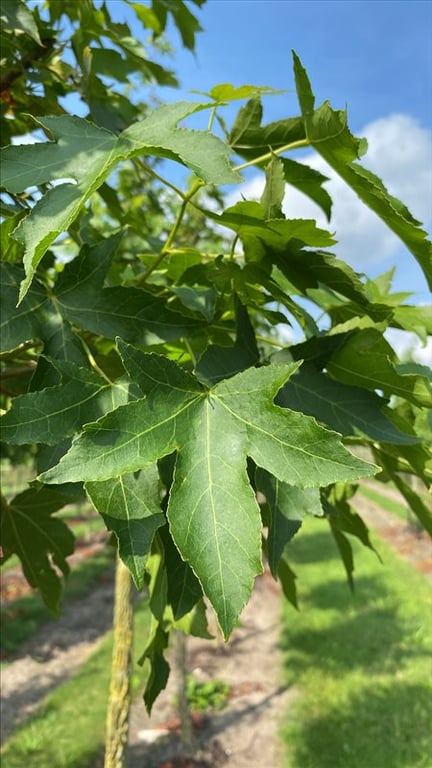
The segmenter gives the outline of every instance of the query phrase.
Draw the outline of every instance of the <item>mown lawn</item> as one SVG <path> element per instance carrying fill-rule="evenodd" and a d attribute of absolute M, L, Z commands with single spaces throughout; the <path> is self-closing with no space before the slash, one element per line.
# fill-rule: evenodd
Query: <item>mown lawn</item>
<path fill-rule="evenodd" d="M 416 519 L 412 512 L 409 509 L 405 502 L 405 505 L 401 496 L 400 502 L 388 496 L 380 490 L 380 486 L 373 488 L 366 486 L 362 486 L 358 491 L 360 495 L 377 504 L 383 509 L 397 516 L 407 523 L 415 524 Z"/>
<path fill-rule="evenodd" d="M 377 545 L 384 562 L 383 566 L 373 553 L 360 546 L 355 546 L 356 586 L 354 597 L 350 592 L 335 547 L 322 520 L 308 520 L 303 530 L 290 545 L 290 560 L 298 578 L 300 612 L 284 605 L 281 644 L 284 652 L 286 680 L 297 692 L 283 725 L 283 738 L 286 749 L 285 768 L 431 768 L 432 758 L 432 589 L 426 578 L 401 561 L 380 540 Z"/>

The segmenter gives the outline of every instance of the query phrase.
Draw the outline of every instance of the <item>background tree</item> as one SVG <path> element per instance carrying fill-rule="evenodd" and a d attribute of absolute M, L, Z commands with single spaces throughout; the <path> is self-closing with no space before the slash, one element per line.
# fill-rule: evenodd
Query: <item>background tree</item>
<path fill-rule="evenodd" d="M 300 112 L 270 125 L 263 122 L 262 96 L 272 91 L 253 86 L 217 85 L 199 101 L 173 103 L 155 108 L 151 94 L 144 105 L 132 98 L 134 78 L 172 84 L 174 75 L 152 60 L 126 24 L 112 23 L 105 5 L 81 2 L 48 2 L 44 14 L 19 2 L 4 3 L 4 32 L 7 64 L 3 82 L 5 140 L 37 129 L 42 143 L 3 148 L 3 362 L 7 376 L 3 440 L 11 446 L 37 445 L 37 475 L 29 490 L 4 503 L 2 534 L 4 560 L 17 553 L 30 584 L 39 588 L 51 609 L 58 610 L 61 594 L 60 569 L 66 576 L 74 538 L 55 512 L 85 492 L 118 540 L 119 553 L 139 590 L 147 585 L 152 622 L 142 658 L 147 670 L 146 705 L 149 710 L 170 674 L 165 654 L 171 628 L 207 636 L 205 609 L 212 605 L 224 637 L 229 637 L 262 569 L 262 548 L 287 597 L 295 604 L 295 577 L 289 565 L 289 542 L 308 514 L 320 516 L 334 538 L 351 581 L 353 569 L 351 535 L 371 547 L 367 529 L 355 509 L 355 491 L 360 477 L 373 475 L 396 484 L 424 528 L 432 532 L 431 513 L 406 479 L 414 474 L 426 485 L 430 484 L 430 372 L 421 366 L 401 364 L 383 334 L 389 327 L 410 330 L 423 337 L 432 330 L 430 308 L 406 304 L 406 295 L 391 294 L 391 275 L 372 280 L 357 273 L 329 251 L 336 240 L 312 220 L 286 218 L 281 207 L 287 183 L 311 197 L 331 220 L 331 202 L 322 175 L 288 155 L 300 147 L 313 147 L 403 241 L 432 283 L 431 246 L 417 221 L 359 161 L 366 143 L 350 134 L 345 113 L 325 103 L 316 108 L 310 81 L 296 53 L 292 57 Z M 156 0 L 150 5 L 128 3 L 156 41 L 171 14 L 185 45 L 192 49 L 199 24 L 185 3 Z M 243 200 L 226 209 L 219 190 L 242 180 L 241 170 L 255 165 L 267 180 L 261 200 Z M 89 110 L 87 119 L 71 117 L 59 98 L 78 92 Z M 231 128 L 224 125 L 223 106 L 237 100 L 244 102 Z M 280 323 L 297 329 L 297 343 L 286 344 L 279 334 Z M 171 163 L 186 167 L 192 175 L 186 184 L 178 182 Z"/>

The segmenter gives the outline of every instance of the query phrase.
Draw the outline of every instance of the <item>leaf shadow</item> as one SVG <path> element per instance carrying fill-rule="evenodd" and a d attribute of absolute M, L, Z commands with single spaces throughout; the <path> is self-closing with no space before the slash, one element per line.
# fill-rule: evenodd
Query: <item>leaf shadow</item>
<path fill-rule="evenodd" d="M 386 684 L 374 683 L 371 676 L 370 683 L 362 691 L 341 702 L 334 702 L 322 716 L 300 718 L 300 733 L 296 724 L 296 738 L 290 738 L 290 726 L 288 721 L 283 733 L 294 764 L 310 768 L 407 768 L 426 765 L 432 748 L 432 740 L 430 728 L 431 712 L 430 688 L 427 683 L 415 684 L 394 679 Z"/>

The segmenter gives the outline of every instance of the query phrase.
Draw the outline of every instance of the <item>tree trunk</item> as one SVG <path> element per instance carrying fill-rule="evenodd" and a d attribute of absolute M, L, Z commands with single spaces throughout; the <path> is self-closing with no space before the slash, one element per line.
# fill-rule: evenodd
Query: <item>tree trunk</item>
<path fill-rule="evenodd" d="M 113 649 L 110 690 L 106 726 L 105 755 L 104 768 L 124 768 L 129 728 L 129 716 L 131 700 L 131 679 L 133 636 L 133 622 L 132 583 L 129 571 L 117 555 L 115 590 L 115 598 L 113 628 Z"/>

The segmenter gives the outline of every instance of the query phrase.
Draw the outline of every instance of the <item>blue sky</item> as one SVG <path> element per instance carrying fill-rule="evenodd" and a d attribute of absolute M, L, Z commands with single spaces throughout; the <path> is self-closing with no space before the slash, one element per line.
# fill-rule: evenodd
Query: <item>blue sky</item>
<path fill-rule="evenodd" d="M 419 0 L 208 0 L 201 9 L 189 1 L 189 5 L 204 29 L 197 36 L 195 54 L 182 48 L 179 36 L 172 24 L 168 29 L 168 38 L 176 51 L 170 63 L 165 57 L 161 62 L 176 72 L 181 84 L 181 89 L 163 88 L 160 93 L 162 100 L 199 99 L 191 90 L 207 91 L 217 83 L 266 85 L 287 91 L 282 95 L 264 97 L 265 120 L 270 121 L 299 114 L 292 73 L 291 48 L 296 50 L 308 72 L 318 104 L 328 98 L 334 108 L 348 108 L 350 129 L 356 134 L 368 137 L 369 150 L 362 162 L 382 178 L 390 192 L 404 201 L 430 233 L 432 224 L 432 2 Z M 329 226 L 314 204 L 298 192 L 288 190 L 285 205 L 286 213 L 294 218 L 317 218 L 319 224 L 335 232 L 339 243 L 332 250 L 359 271 L 374 276 L 396 265 L 394 290 L 415 291 L 415 302 L 430 303 L 430 296 L 424 278 L 414 259 L 373 213 L 366 209 L 315 153 L 304 150 L 296 158 L 309 163 L 330 177 L 328 189 L 334 200 L 333 217 Z M 137 38 L 145 39 L 132 10 L 119 0 L 106 0 L 114 20 L 127 20 Z M 229 193 L 231 203 L 242 195 L 252 199 L 261 196 L 262 175 L 249 172 L 242 188 Z M 229 125 L 241 104 L 236 102 L 224 112 Z"/>
<path fill-rule="evenodd" d="M 175 68 L 179 75 L 184 92 L 190 89 L 207 90 L 216 83 L 223 82 L 263 84 L 292 91 L 284 97 L 266 99 L 269 119 L 287 116 L 285 110 L 295 104 L 290 49 L 295 49 L 306 67 L 311 78 L 318 102 L 328 98 L 337 107 L 348 105 L 352 129 L 356 131 L 375 118 L 394 112 L 408 112 L 426 125 L 432 125 L 432 2 L 412 1 L 298 0 L 209 0 L 198 13 L 203 32 L 198 35 L 195 58 L 187 51 L 177 50 Z M 164 89 L 167 98 L 178 98 L 178 92 Z"/>
<path fill-rule="evenodd" d="M 173 63 L 182 85 L 181 90 L 163 89 L 163 99 L 191 98 L 190 89 L 207 91 L 216 83 L 267 85 L 287 91 L 283 96 L 269 96 L 264 99 L 266 120 L 274 120 L 296 114 L 298 110 L 292 75 L 291 48 L 296 50 L 309 74 L 318 103 L 328 98 L 335 108 L 348 107 L 350 130 L 359 135 L 367 135 L 370 151 L 363 162 L 382 177 L 391 192 L 403 199 L 430 231 L 432 206 L 432 2 L 398 1 L 282 0 L 209 0 L 198 13 L 203 32 L 198 35 L 195 56 L 178 47 Z M 419 301 L 429 301 L 430 296 L 423 277 L 414 260 L 373 214 L 363 209 L 336 178 L 327 187 L 335 199 L 334 219 L 331 226 L 336 228 L 339 244 L 335 251 L 359 270 L 375 275 L 397 264 L 394 288 L 415 291 Z M 302 195 L 289 196 L 289 208 L 297 216 L 318 216 L 323 227 L 326 221 Z M 247 194 L 260 196 L 261 183 L 259 175 L 248 181 Z M 304 150 L 302 156 L 326 174 L 325 164 Z M 238 108 L 237 103 L 226 111 L 231 120 Z M 176 43 L 175 32 L 169 38 Z"/>

